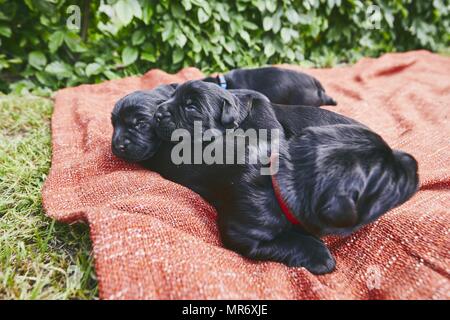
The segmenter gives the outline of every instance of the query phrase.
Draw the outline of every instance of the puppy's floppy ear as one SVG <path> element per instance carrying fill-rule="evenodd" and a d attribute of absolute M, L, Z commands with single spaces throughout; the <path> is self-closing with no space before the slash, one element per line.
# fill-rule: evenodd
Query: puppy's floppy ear
<path fill-rule="evenodd" d="M 399 180 L 397 184 L 397 188 L 396 192 L 399 196 L 399 203 L 395 205 L 397 205 L 407 200 L 417 191 L 419 183 L 418 170 L 418 164 L 415 158 L 411 155 L 407 153 L 398 150 L 394 150 L 393 153 L 397 163 L 397 169 L 404 174 L 400 174 Z"/>
<path fill-rule="evenodd" d="M 252 103 L 254 97 L 250 94 L 240 94 L 235 96 L 234 95 L 234 99 L 224 98 L 221 121 L 223 125 L 227 128 L 235 128 L 239 125 L 238 121 L 240 116 L 240 108 L 244 108 L 247 112 L 251 107 Z"/>
<path fill-rule="evenodd" d="M 414 176 L 417 174 L 418 168 L 417 160 L 411 155 L 405 152 L 403 152 L 399 150 L 393 150 L 393 154 L 396 160 L 403 168 L 408 175 Z"/>
<path fill-rule="evenodd" d="M 221 121 L 222 125 L 226 128 L 235 128 L 238 126 L 239 112 L 239 108 L 238 103 L 235 99 L 225 98 L 223 100 L 221 119 Z"/>

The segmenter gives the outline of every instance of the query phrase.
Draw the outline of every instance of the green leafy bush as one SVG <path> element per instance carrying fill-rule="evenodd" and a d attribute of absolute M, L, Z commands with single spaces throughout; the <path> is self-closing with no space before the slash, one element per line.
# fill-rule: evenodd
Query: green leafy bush
<path fill-rule="evenodd" d="M 402 51 L 419 48 L 438 50 L 448 47 L 450 39 L 450 6 L 447 0 L 420 1 L 416 0 L 391 0 L 369 1 L 347 0 L 239 0 L 235 1 L 197 0 L 107 0 L 101 1 L 79 0 L 0 0 L 0 90 L 21 92 L 28 91 L 45 94 L 57 88 L 142 73 L 154 67 L 173 72 L 185 66 L 195 66 L 206 72 L 223 71 L 237 67 L 281 63 L 296 63 L 320 66 L 327 66 L 354 61 L 364 55 L 375 56 L 388 51 Z M 77 22 L 76 15 L 78 8 L 80 13 L 81 28 L 73 30 L 67 26 Z"/>

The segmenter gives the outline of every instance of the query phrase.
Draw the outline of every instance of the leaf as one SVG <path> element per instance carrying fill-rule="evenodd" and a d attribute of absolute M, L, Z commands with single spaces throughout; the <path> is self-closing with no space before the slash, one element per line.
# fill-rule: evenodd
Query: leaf
<path fill-rule="evenodd" d="M 433 6 L 437 9 L 440 14 L 444 16 L 448 14 L 450 9 L 450 5 L 448 5 L 446 6 L 443 0 L 433 0 Z"/>
<path fill-rule="evenodd" d="M 235 64 L 235 63 L 231 56 L 225 55 L 223 58 L 223 59 L 228 65 L 229 66 L 234 66 Z"/>
<path fill-rule="evenodd" d="M 138 1 L 139 0 L 127 0 L 128 3 L 131 8 L 131 9 L 133 13 L 134 17 L 141 19 L 142 17 L 142 11 L 141 6 Z"/>
<path fill-rule="evenodd" d="M 45 56 L 42 52 L 38 51 L 32 51 L 28 56 L 28 61 L 31 66 L 39 70 L 42 70 L 45 65 L 47 64 L 47 60 Z"/>
<path fill-rule="evenodd" d="M 267 31 L 272 29 L 273 25 L 273 21 L 272 17 L 268 16 L 266 16 L 265 18 L 264 16 L 263 23 L 263 27 L 264 31 Z"/>
<path fill-rule="evenodd" d="M 68 78 L 72 75 L 72 71 L 70 65 L 60 61 L 56 61 L 51 63 L 46 66 L 45 71 L 50 74 L 52 74 L 58 77 L 59 78 Z"/>
<path fill-rule="evenodd" d="M 132 42 L 133 46 L 137 46 L 142 44 L 145 40 L 145 34 L 143 30 L 139 29 L 134 32 L 132 36 Z"/>
<path fill-rule="evenodd" d="M 12 19 L 13 17 L 5 15 L 5 13 L 0 11 L 0 20 L 7 21 L 13 20 Z"/>
<path fill-rule="evenodd" d="M 275 12 L 276 8 L 277 8 L 276 1 L 274 0 L 267 0 L 266 3 L 266 8 L 268 11 L 272 13 Z"/>
<path fill-rule="evenodd" d="M 150 20 L 153 15 L 153 4 L 150 3 L 146 1 L 143 3 L 143 7 L 142 18 L 143 22 L 147 25 L 149 24 Z"/>
<path fill-rule="evenodd" d="M 299 20 L 299 16 L 296 10 L 295 10 L 291 8 L 287 10 L 285 14 L 289 22 L 294 25 L 298 24 Z"/>
<path fill-rule="evenodd" d="M 138 56 L 138 51 L 136 48 L 130 47 L 126 47 L 122 52 L 122 62 L 125 66 L 129 65 L 133 63 L 137 60 Z"/>
<path fill-rule="evenodd" d="M 295 54 L 293 50 L 289 48 L 286 52 L 286 56 L 289 60 L 293 61 L 295 58 Z"/>
<path fill-rule="evenodd" d="M 271 42 L 269 42 L 265 45 L 264 52 L 264 53 L 268 58 L 272 56 L 275 52 L 275 48 Z"/>
<path fill-rule="evenodd" d="M 11 31 L 10 27 L 4 25 L 0 25 L 0 35 L 4 35 L 3 36 L 8 38 L 12 35 L 12 31 Z"/>
<path fill-rule="evenodd" d="M 259 27 L 255 24 L 251 22 L 247 21 L 243 21 L 243 25 L 246 29 L 253 30 L 257 30 L 258 28 Z"/>
<path fill-rule="evenodd" d="M 79 36 L 79 35 L 73 32 L 69 32 L 64 34 L 64 41 L 69 48 L 72 52 L 84 52 L 88 49 L 86 47 Z"/>
<path fill-rule="evenodd" d="M 197 12 L 198 20 L 200 24 L 204 23 L 209 20 L 209 17 L 203 8 L 199 8 Z"/>
<path fill-rule="evenodd" d="M 227 12 L 224 8 L 224 11 L 221 12 L 220 17 L 223 21 L 228 22 L 230 22 L 230 17 L 228 11 Z"/>
<path fill-rule="evenodd" d="M 86 69 L 87 64 L 83 62 L 79 61 L 75 63 L 74 67 L 74 71 L 77 75 L 81 77 L 85 77 L 86 75 L 85 69 Z"/>
<path fill-rule="evenodd" d="M 248 32 L 244 30 L 243 29 L 240 33 L 241 38 L 247 42 L 248 44 L 251 41 L 250 36 Z"/>
<path fill-rule="evenodd" d="M 169 20 L 170 21 L 166 21 L 163 26 L 164 26 L 163 30 L 161 34 L 162 40 L 163 41 L 165 42 L 173 33 L 173 26 L 174 26 L 173 22 Z"/>
<path fill-rule="evenodd" d="M 176 41 L 179 47 L 183 47 L 186 44 L 187 40 L 186 36 L 182 33 L 180 33 L 182 32 L 178 33 L 176 37 Z"/>
<path fill-rule="evenodd" d="M 110 70 L 106 70 L 102 73 L 110 80 L 116 79 L 120 78 L 119 75 L 118 75 Z"/>
<path fill-rule="evenodd" d="M 151 62 L 156 62 L 156 55 L 154 53 L 150 52 L 145 52 L 141 53 L 141 59 Z"/>
<path fill-rule="evenodd" d="M 257 7 L 257 8 L 261 13 L 265 11 L 266 7 L 265 2 L 265 0 L 254 0 L 253 3 L 253 5 Z"/>
<path fill-rule="evenodd" d="M 313 18 L 312 15 L 308 14 L 299 14 L 299 23 L 306 25 L 308 25 L 312 23 L 313 22 Z"/>
<path fill-rule="evenodd" d="M 34 89 L 36 86 L 34 83 L 28 80 L 22 80 L 20 81 L 15 82 L 9 85 L 10 89 L 10 90 L 19 95 L 26 94 L 30 92 L 30 90 Z"/>
<path fill-rule="evenodd" d="M 173 17 L 177 19 L 179 19 L 183 18 L 185 14 L 183 8 L 180 4 L 174 3 L 171 6 L 171 12 Z"/>
<path fill-rule="evenodd" d="M 190 0 L 182 0 L 181 2 L 183 6 L 186 11 L 190 11 L 192 8 L 192 4 Z"/>
<path fill-rule="evenodd" d="M 134 12 L 133 7 L 129 4 L 130 0 L 120 0 L 115 4 L 114 9 L 118 18 L 123 25 L 127 25 L 130 23 L 134 16 Z"/>
<path fill-rule="evenodd" d="M 173 52 L 172 57 L 172 61 L 175 65 L 176 64 L 182 61 L 184 57 L 184 51 L 180 48 L 176 48 Z"/>
<path fill-rule="evenodd" d="M 274 33 L 278 33 L 280 31 L 281 27 L 281 12 L 278 12 L 273 18 L 273 31 Z"/>
<path fill-rule="evenodd" d="M 100 64 L 93 62 L 95 63 L 92 63 L 88 64 L 85 70 L 87 76 L 89 77 L 93 75 L 97 75 L 97 74 L 101 73 L 102 69 L 102 67 Z"/>
<path fill-rule="evenodd" d="M 291 30 L 287 28 L 282 28 L 281 31 L 281 38 L 283 42 L 284 43 L 286 44 L 290 42 L 291 38 Z"/>
<path fill-rule="evenodd" d="M 212 12 L 211 8 L 209 4 L 209 1 L 205 0 L 191 0 L 192 3 L 200 8 L 202 8 L 208 16 L 210 16 Z"/>
<path fill-rule="evenodd" d="M 319 4 L 319 0 L 307 0 L 305 1 L 304 2 L 304 3 L 308 3 L 312 6 L 310 7 L 316 8 L 318 7 L 320 3 Z"/>
<path fill-rule="evenodd" d="M 42 84 L 48 86 L 52 85 L 53 83 L 52 79 L 50 78 L 48 74 L 43 71 L 38 71 L 40 72 L 36 72 L 35 75 L 38 81 Z"/>
<path fill-rule="evenodd" d="M 56 31 L 56 32 L 52 34 L 49 38 L 49 41 L 48 46 L 51 53 L 54 53 L 62 44 L 64 40 L 64 33 L 61 31 Z"/>
<path fill-rule="evenodd" d="M 388 10 L 384 10 L 384 15 L 385 19 L 388 24 L 390 28 L 393 28 L 394 24 L 394 19 L 395 19 L 392 13 L 392 11 Z"/>
<path fill-rule="evenodd" d="M 193 48 L 192 50 L 196 53 L 200 53 L 202 49 L 201 45 L 198 41 L 194 41 L 196 42 L 193 42 Z"/>

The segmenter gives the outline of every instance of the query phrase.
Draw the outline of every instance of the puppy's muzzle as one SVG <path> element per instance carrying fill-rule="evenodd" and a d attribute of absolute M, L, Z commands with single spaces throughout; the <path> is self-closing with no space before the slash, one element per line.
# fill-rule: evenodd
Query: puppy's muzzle
<path fill-rule="evenodd" d="M 125 153 L 127 150 L 131 142 L 130 140 L 126 139 L 119 139 L 115 141 L 114 140 L 113 146 L 115 149 L 121 153 Z"/>

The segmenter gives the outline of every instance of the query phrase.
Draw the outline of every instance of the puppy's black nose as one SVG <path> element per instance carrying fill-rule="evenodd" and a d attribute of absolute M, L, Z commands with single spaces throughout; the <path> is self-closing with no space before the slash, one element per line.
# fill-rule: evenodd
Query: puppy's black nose
<path fill-rule="evenodd" d="M 122 143 L 118 145 L 118 149 L 122 152 L 125 152 L 126 151 L 129 144 L 130 144 L 130 140 L 126 139 L 122 142 Z"/>

